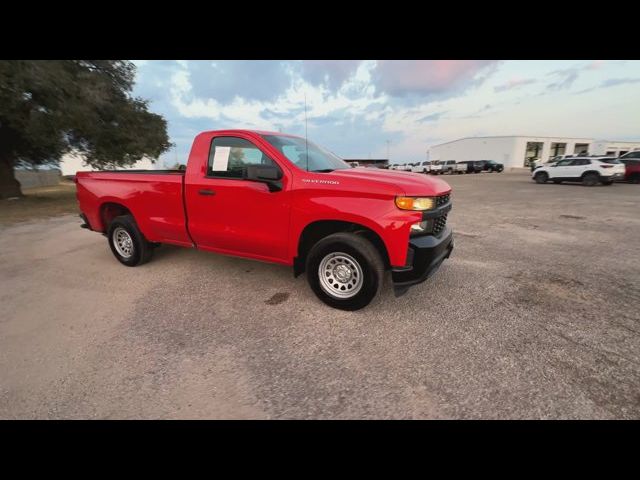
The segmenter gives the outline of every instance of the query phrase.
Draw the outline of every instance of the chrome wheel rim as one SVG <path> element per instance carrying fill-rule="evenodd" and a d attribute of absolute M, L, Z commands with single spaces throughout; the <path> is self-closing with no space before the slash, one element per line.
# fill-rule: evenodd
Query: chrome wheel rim
<path fill-rule="evenodd" d="M 320 263 L 318 273 L 321 287 L 326 293 L 335 298 L 342 299 L 347 299 L 353 297 L 361 290 L 363 283 L 363 272 L 362 268 L 356 260 L 351 256 L 342 252 L 332 252 L 324 257 Z"/>
<path fill-rule="evenodd" d="M 134 250 L 133 243 L 132 239 L 130 235 L 125 229 L 121 227 L 117 227 L 113 233 L 113 243 L 116 250 L 121 257 L 126 258 L 130 258 L 132 255 Z"/>

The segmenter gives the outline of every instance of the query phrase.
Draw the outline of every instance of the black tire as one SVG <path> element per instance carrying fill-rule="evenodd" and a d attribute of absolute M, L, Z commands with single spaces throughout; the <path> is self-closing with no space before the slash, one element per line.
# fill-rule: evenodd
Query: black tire
<path fill-rule="evenodd" d="M 549 178 L 548 179 L 548 174 L 545 172 L 538 172 L 534 177 L 535 182 L 539 184 L 543 184 L 547 182 Z"/>
<path fill-rule="evenodd" d="M 635 173 L 631 175 L 629 179 L 630 182 L 636 184 L 640 183 L 640 174 L 636 173 Z"/>
<path fill-rule="evenodd" d="M 562 182 L 562 180 L 553 180 L 553 183 L 556 184 L 561 184 Z"/>
<path fill-rule="evenodd" d="M 384 279 L 384 264 L 379 252 L 371 242 L 362 236 L 351 233 L 336 233 L 323 238 L 314 245 L 307 256 L 306 263 L 307 280 L 311 288 L 319 299 L 329 306 L 342 310 L 353 311 L 358 310 L 368 305 L 378 294 Z M 356 294 L 348 298 L 338 298 L 327 291 L 326 287 L 322 287 L 319 270 L 323 261 L 332 254 L 340 255 L 340 253 L 349 255 L 356 262 L 361 272 L 362 281 Z M 353 276 L 351 281 L 357 276 Z M 341 283 L 340 288 L 344 287 Z"/>
<path fill-rule="evenodd" d="M 582 184 L 585 186 L 594 186 L 599 183 L 600 179 L 599 180 L 599 175 L 591 172 L 592 173 L 586 173 L 582 178 Z"/>
<path fill-rule="evenodd" d="M 611 180 L 602 180 L 601 183 L 602 185 L 609 186 L 613 184 L 613 181 Z"/>
<path fill-rule="evenodd" d="M 145 263 L 150 260 L 153 252 L 153 247 L 146 239 L 135 223 L 133 216 L 129 215 L 122 215 L 113 219 L 109 226 L 107 234 L 108 241 L 112 252 L 118 261 L 127 266 L 134 267 Z M 116 246 L 117 241 L 115 236 L 123 230 L 128 234 L 132 248 L 129 256 L 125 256 L 118 251 L 120 247 Z"/>

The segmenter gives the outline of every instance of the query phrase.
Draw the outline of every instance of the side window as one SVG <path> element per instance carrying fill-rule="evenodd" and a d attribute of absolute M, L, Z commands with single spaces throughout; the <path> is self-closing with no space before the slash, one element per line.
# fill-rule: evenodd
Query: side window
<path fill-rule="evenodd" d="M 236 137 L 217 137 L 212 140 L 209 156 L 207 171 L 207 176 L 240 179 L 244 178 L 247 166 L 254 165 L 264 165 L 275 166 L 277 165 L 256 146 L 250 141 Z"/>
<path fill-rule="evenodd" d="M 570 165 L 572 161 L 570 160 L 565 160 L 567 159 L 563 160 L 562 160 L 557 163 L 557 166 L 566 166 Z"/>

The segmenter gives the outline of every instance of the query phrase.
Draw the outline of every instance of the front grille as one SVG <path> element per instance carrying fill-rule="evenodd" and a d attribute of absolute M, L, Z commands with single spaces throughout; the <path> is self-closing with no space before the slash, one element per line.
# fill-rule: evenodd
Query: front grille
<path fill-rule="evenodd" d="M 447 194 L 443 195 L 436 197 L 436 207 L 439 207 L 448 203 L 450 198 L 450 194 Z"/>
<path fill-rule="evenodd" d="M 445 214 L 439 217 L 438 217 L 433 220 L 433 225 L 431 231 L 433 235 L 438 235 L 443 231 L 446 226 L 447 216 L 447 214 Z"/>

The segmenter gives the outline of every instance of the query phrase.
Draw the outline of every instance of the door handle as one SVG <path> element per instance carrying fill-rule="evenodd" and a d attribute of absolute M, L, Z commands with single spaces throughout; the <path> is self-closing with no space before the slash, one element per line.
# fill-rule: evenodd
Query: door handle
<path fill-rule="evenodd" d="M 197 192 L 201 195 L 212 196 L 216 194 L 216 192 L 212 190 L 208 189 L 202 189 Z"/>

